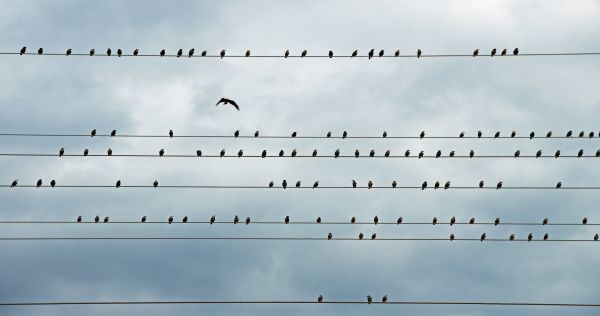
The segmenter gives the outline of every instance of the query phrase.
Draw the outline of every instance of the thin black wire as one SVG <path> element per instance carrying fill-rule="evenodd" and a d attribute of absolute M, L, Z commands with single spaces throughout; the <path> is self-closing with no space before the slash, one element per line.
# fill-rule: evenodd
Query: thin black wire
<path fill-rule="evenodd" d="M 479 238 L 456 238 L 451 241 L 449 237 L 443 238 L 384 238 L 378 237 L 374 239 L 365 236 L 364 240 L 357 237 L 333 237 L 331 240 L 326 237 L 0 237 L 0 241 L 119 241 L 128 240 L 132 241 L 141 240 L 229 240 L 252 241 L 325 241 L 329 242 L 334 241 L 360 241 L 364 242 L 373 241 L 442 241 L 451 242 L 462 241 L 491 242 L 597 242 L 593 238 L 587 239 L 550 239 L 546 240 L 540 239 L 517 239 L 511 240 L 507 238 L 487 238 L 483 240 Z"/>
<path fill-rule="evenodd" d="M 257 300 L 253 301 L 243 300 L 182 300 L 178 301 L 73 301 L 51 302 L 0 302 L 0 306 L 48 306 L 71 305 L 147 305 L 202 304 L 299 304 L 344 304 L 401 305 L 475 305 L 498 306 L 547 307 L 591 307 L 595 308 L 600 307 L 600 304 L 592 303 L 552 303 L 530 302 L 468 301 L 395 301 L 391 300 L 386 302 L 373 301 L 373 302 L 349 300 L 342 301 L 326 300 L 319 302 L 312 300 Z"/>

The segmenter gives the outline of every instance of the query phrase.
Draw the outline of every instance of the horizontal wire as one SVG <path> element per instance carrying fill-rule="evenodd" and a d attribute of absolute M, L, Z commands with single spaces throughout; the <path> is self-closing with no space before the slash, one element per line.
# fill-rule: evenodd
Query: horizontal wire
<path fill-rule="evenodd" d="M 344 300 L 324 300 L 320 302 L 313 300 L 256 300 L 252 301 L 246 300 L 184 300 L 140 301 L 72 301 L 36 302 L 32 301 L 28 302 L 0 302 L 0 306 L 48 306 L 71 305 L 157 305 L 202 304 L 342 304 L 403 305 L 475 305 L 498 306 L 545 307 L 600 307 L 600 304 L 594 303 L 554 303 L 532 302 L 513 302 L 491 301 L 409 301 L 389 300 L 385 302 L 374 301 L 370 303 L 366 301 Z"/>
<path fill-rule="evenodd" d="M 595 242 L 600 243 L 592 238 L 588 239 L 532 239 L 532 240 L 516 238 L 512 240 L 508 238 L 486 238 L 482 241 L 481 238 L 455 238 L 451 241 L 449 237 L 443 238 L 382 238 L 378 237 L 372 240 L 368 235 L 363 240 L 356 237 L 333 237 L 331 240 L 326 237 L 0 237 L 0 241 L 97 241 L 106 240 L 110 241 L 123 240 L 232 240 L 255 241 L 350 241 L 362 241 L 366 242 L 371 241 L 439 241 L 454 242 L 458 241 L 497 242 Z"/>

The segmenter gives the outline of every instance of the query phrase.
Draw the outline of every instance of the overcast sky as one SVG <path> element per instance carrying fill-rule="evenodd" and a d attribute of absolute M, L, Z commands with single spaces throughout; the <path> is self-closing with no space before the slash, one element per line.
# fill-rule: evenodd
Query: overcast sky
<path fill-rule="evenodd" d="M 518 135 L 595 131 L 595 139 L 434 140 L 402 139 L 230 139 L 28 138 L 0 137 L 1 153 L 56 153 L 63 146 L 67 153 L 105 153 L 110 146 L 115 154 L 156 154 L 162 147 L 169 154 L 219 153 L 291 151 L 353 154 L 355 149 L 402 154 L 405 150 L 465 154 L 472 149 L 483 155 L 509 155 L 518 149 L 529 156 L 537 151 L 593 154 L 600 146 L 598 116 L 600 109 L 600 64 L 597 56 L 496 58 L 250 59 L 54 57 L 2 55 L 0 61 L 0 132 L 80 133 L 117 131 L 122 134 L 175 134 L 252 135 L 256 129 L 263 135 L 323 135 L 327 133 L 378 136 L 385 130 L 391 135 L 450 135 L 517 131 Z M 330 300 L 363 300 L 368 293 L 378 300 L 386 293 L 393 300 L 517 301 L 591 303 L 600 301 L 599 243 L 544 243 L 285 241 L 1 241 L 0 246 L 0 301 L 157 300 L 314 300 L 320 293 Z M 365 52 L 372 49 L 414 54 L 419 47 L 425 53 L 469 54 L 478 47 L 485 56 L 494 48 L 519 48 L 522 53 L 600 51 L 600 2 L 596 1 L 512 1 L 3 1 L 0 5 L 0 51 L 44 48 L 45 52 L 122 50 L 156 54 L 162 49 L 173 55 L 179 48 L 243 54 L 249 48 L 253 54 L 297 54 L 306 48 L 310 54 Z M 597 191 L 439 190 L 184 190 L 150 189 L 0 188 L 0 220 L 67 220 L 110 216 L 111 221 L 137 221 L 144 215 L 156 221 L 187 216 L 192 220 L 232 220 L 235 215 L 253 220 L 280 221 L 287 215 L 297 221 L 349 221 L 353 215 L 360 221 L 394 221 L 401 215 L 405 221 L 458 220 L 533 222 L 581 222 L 600 223 Z M 263 159 L 165 159 L 108 157 L 0 157 L 0 183 L 34 184 L 38 178 L 63 184 L 151 184 L 156 178 L 164 185 L 266 185 L 270 180 L 348 186 L 354 178 L 362 185 L 371 180 L 377 185 L 419 185 L 424 180 L 465 186 L 502 181 L 508 186 L 551 186 L 559 180 L 566 186 L 600 186 L 598 160 L 592 159 Z M 266 236 L 355 237 L 360 232 L 386 237 L 448 237 L 476 238 L 486 231 L 489 238 L 550 234 L 550 238 L 591 239 L 599 226 L 575 227 L 335 225 L 0 225 L 0 236 Z M 167 314 L 262 315 L 395 315 L 400 313 L 428 315 L 546 315 L 562 312 L 581 315 L 598 315 L 598 309 L 502 308 L 498 307 L 293 305 L 265 306 L 165 306 L 1 307 L 0 315 L 162 315 Z M 213 106 L 223 96 L 238 101 L 241 110 Z"/>

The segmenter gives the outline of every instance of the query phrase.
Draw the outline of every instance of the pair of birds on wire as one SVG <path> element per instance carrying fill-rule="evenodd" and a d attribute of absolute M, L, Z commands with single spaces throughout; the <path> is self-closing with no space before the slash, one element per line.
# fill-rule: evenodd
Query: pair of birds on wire
<path fill-rule="evenodd" d="M 95 223 L 99 223 L 101 219 L 99 215 L 97 215 L 96 217 L 95 215 L 94 221 Z M 84 222 L 83 221 L 82 215 L 77 217 L 77 222 L 80 223 Z M 109 216 L 106 216 L 103 220 L 104 223 L 108 223 L 109 221 Z"/>
<path fill-rule="evenodd" d="M 497 55 L 497 49 L 495 48 L 493 48 L 490 53 L 490 56 L 493 57 Z M 480 51 L 479 49 L 475 49 L 473 52 L 472 56 L 475 57 L 479 56 Z M 506 56 L 508 52 L 506 48 L 502 50 L 500 55 L 502 56 Z M 513 55 L 518 55 L 519 53 L 519 49 L 517 48 L 516 47 L 513 51 Z"/>
<path fill-rule="evenodd" d="M 287 189 L 288 185 L 287 179 L 286 181 L 285 178 L 282 182 L 281 186 L 283 189 Z M 318 188 L 319 184 L 319 181 L 315 181 L 312 186 L 313 189 Z M 298 180 L 295 185 L 296 188 L 300 188 L 302 184 L 301 181 L 302 180 Z M 269 188 L 273 188 L 274 186 L 274 181 L 270 181 L 268 185 Z"/>
<path fill-rule="evenodd" d="M 370 304 L 373 302 L 373 299 L 371 295 L 367 295 L 366 297 L 367 299 L 367 303 Z M 318 304 L 319 303 L 321 303 L 325 300 L 324 299 L 323 295 L 319 295 L 317 299 Z M 383 296 L 381 300 L 382 303 L 386 303 L 388 300 L 388 296 L 387 294 Z"/>
<path fill-rule="evenodd" d="M 117 180 L 115 184 L 115 188 L 119 188 L 123 185 L 122 184 L 121 180 Z M 155 189 L 156 188 L 160 185 L 159 184 L 158 180 L 155 180 L 152 185 Z"/>

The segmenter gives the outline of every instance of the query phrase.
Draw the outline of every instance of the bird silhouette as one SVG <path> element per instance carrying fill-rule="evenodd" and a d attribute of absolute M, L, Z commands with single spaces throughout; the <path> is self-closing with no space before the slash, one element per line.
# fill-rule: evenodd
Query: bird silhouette
<path fill-rule="evenodd" d="M 153 187 L 155 188 L 158 187 L 158 183 L 159 184 L 157 180 L 156 179 L 153 183 Z"/>
<path fill-rule="evenodd" d="M 42 179 L 39 179 L 36 184 L 36 187 L 41 187 L 42 183 Z"/>
<path fill-rule="evenodd" d="M 538 150 L 536 153 L 536 158 L 540 158 L 542 155 L 542 150 Z"/>
<path fill-rule="evenodd" d="M 181 49 L 179 49 L 177 53 L 177 58 L 181 57 L 183 53 L 183 50 Z"/>
<path fill-rule="evenodd" d="M 475 224 L 475 218 L 471 218 L 469 221 L 469 224 Z"/>
<path fill-rule="evenodd" d="M 59 157 L 62 157 L 64 155 L 65 149 L 64 148 L 60 148 L 59 153 Z"/>
<path fill-rule="evenodd" d="M 216 216 L 214 215 L 213 214 L 210 220 L 210 225 L 214 224 L 216 220 Z"/>
<path fill-rule="evenodd" d="M 396 50 L 396 52 L 394 54 L 395 57 L 398 57 L 400 54 L 400 50 Z"/>
<path fill-rule="evenodd" d="M 420 133 L 420 137 L 421 139 L 425 137 L 425 131 L 423 131 Z"/>
<path fill-rule="evenodd" d="M 317 157 L 317 153 L 318 155 L 317 149 L 314 149 L 312 155 L 312 157 Z"/>
<path fill-rule="evenodd" d="M 386 150 L 386 152 L 384 154 L 385 157 L 389 157 L 391 153 L 391 151 L 390 150 Z M 374 155 L 374 150 L 373 153 Z"/>
<path fill-rule="evenodd" d="M 566 135 L 567 138 L 570 138 L 571 137 L 573 133 L 572 130 L 569 130 Z"/>
<path fill-rule="evenodd" d="M 279 155 L 279 157 L 283 157 L 284 155 L 284 151 L 282 150 L 280 150 Z"/>
<path fill-rule="evenodd" d="M 406 150 L 405 153 L 405 157 L 409 157 L 410 155 L 410 150 Z"/>
<path fill-rule="evenodd" d="M 511 234 L 509 237 L 509 240 L 514 241 L 515 239 L 515 234 Z"/>
<path fill-rule="evenodd" d="M 465 132 L 461 132 L 459 135 L 459 138 L 464 138 L 465 134 Z"/>
<path fill-rule="evenodd" d="M 496 218 L 494 222 L 495 227 L 496 226 L 500 224 L 500 218 Z"/>
<path fill-rule="evenodd" d="M 257 131 L 254 133 L 254 137 L 259 137 L 259 131 Z"/>
<path fill-rule="evenodd" d="M 382 135 L 383 138 L 387 138 L 388 133 L 386 132 L 388 131 L 384 131 Z"/>
<path fill-rule="evenodd" d="M 449 154 L 449 157 L 454 157 L 455 155 L 455 151 L 451 151 Z"/>
<path fill-rule="evenodd" d="M 546 135 L 547 139 L 548 138 L 552 137 L 552 131 L 549 131 Z"/>
<path fill-rule="evenodd" d="M 469 157 L 472 158 L 473 158 L 475 154 L 474 150 L 470 150 Z"/>
<path fill-rule="evenodd" d="M 397 220 L 397 223 L 395 224 L 401 224 L 403 221 L 403 217 L 399 217 Z"/>
<path fill-rule="evenodd" d="M 493 48 L 490 55 L 492 56 L 492 57 L 496 55 L 497 49 L 495 48 Z"/>
<path fill-rule="evenodd" d="M 239 222 L 239 217 L 236 215 L 235 215 L 233 223 L 236 224 L 240 223 Z"/>
<path fill-rule="evenodd" d="M 251 221 L 250 217 L 247 217 L 245 221 L 245 224 L 248 225 Z"/>
<path fill-rule="evenodd" d="M 529 136 L 530 140 L 531 139 L 535 137 L 535 132 L 532 131 Z"/>
<path fill-rule="evenodd" d="M 286 216 L 284 220 L 285 224 L 289 224 L 290 220 L 289 216 Z"/>
<path fill-rule="evenodd" d="M 370 179 L 368 182 L 368 189 L 374 188 L 373 187 L 373 183 Z"/>
<path fill-rule="evenodd" d="M 392 181 L 392 187 L 395 188 L 397 187 L 397 183 L 394 179 L 394 181 Z"/>
<path fill-rule="evenodd" d="M 323 302 L 323 296 L 321 295 L 318 296 L 318 301 L 319 303 Z"/>
<path fill-rule="evenodd" d="M 261 158 L 265 158 L 267 154 L 267 151 L 265 150 L 263 150 L 261 154 Z"/>
<path fill-rule="evenodd" d="M 26 46 L 23 46 L 21 49 L 19 54 L 22 55 L 26 53 Z"/>
<path fill-rule="evenodd" d="M 373 57 L 374 53 L 374 49 L 371 49 L 368 54 L 368 59 L 371 59 Z"/>
<path fill-rule="evenodd" d="M 133 52 L 133 55 L 136 56 L 139 54 L 139 49 L 135 49 Z"/>
<path fill-rule="evenodd" d="M 438 189 L 440 186 L 439 180 L 438 182 L 437 180 L 434 184 L 434 189 Z"/>
<path fill-rule="evenodd" d="M 243 151 L 241 148 L 238 152 L 238 158 L 243 156 Z"/>
<path fill-rule="evenodd" d="M 164 57 L 166 53 L 165 49 L 162 49 L 160 52 L 160 56 L 163 57 Z"/>
<path fill-rule="evenodd" d="M 478 131 L 477 136 L 479 138 L 483 137 L 482 136 L 482 132 L 480 131 Z"/>
<path fill-rule="evenodd" d="M 442 153 L 441 150 L 438 150 L 436 153 L 436 158 L 437 158 L 441 157 Z"/>
<path fill-rule="evenodd" d="M 438 220 L 436 219 L 438 218 L 434 217 L 433 216 L 432 225 L 436 225 Z"/>
<path fill-rule="evenodd" d="M 585 134 L 584 131 L 581 131 L 579 134 L 580 139 L 582 136 L 583 138 Z"/>
<path fill-rule="evenodd" d="M 547 225 L 549 222 L 548 218 L 544 218 L 543 223 L 542 221 L 542 225 Z"/>
<path fill-rule="evenodd" d="M 513 51 L 513 55 L 518 55 L 519 53 L 519 48 L 515 48 Z"/>
<path fill-rule="evenodd" d="M 359 158 L 360 154 L 358 149 L 356 149 L 355 152 L 355 157 L 358 158 Z"/>
<path fill-rule="evenodd" d="M 160 149 L 159 152 L 159 156 L 162 156 L 160 157 L 164 156 L 165 150 L 164 149 Z"/>
<path fill-rule="evenodd" d="M 173 220 L 173 216 L 170 216 L 168 219 L 168 223 L 171 224 L 172 224 Z"/>
<path fill-rule="evenodd" d="M 112 130 L 110 134 L 111 138 L 112 137 L 116 136 L 116 130 Z"/>
<path fill-rule="evenodd" d="M 352 216 L 354 217 L 352 217 L 350 222 L 353 224 L 357 223 L 356 222 L 356 217 Z"/>
<path fill-rule="evenodd" d="M 422 184 L 421 189 L 424 190 L 426 189 L 428 184 L 427 185 L 427 181 L 424 181 Z"/>
<path fill-rule="evenodd" d="M 596 157 L 600 157 L 600 149 L 598 149 L 595 155 Z"/>
<path fill-rule="evenodd" d="M 482 179 L 479 183 L 479 188 L 483 188 L 485 183 L 484 182 Z"/>
<path fill-rule="evenodd" d="M 109 217 L 107 217 L 109 216 L 105 217 L 103 221 L 104 223 L 108 223 L 109 221 Z"/>
<path fill-rule="evenodd" d="M 287 182 L 288 181 L 284 180 L 283 179 L 282 184 L 283 189 L 286 189 L 287 187 Z"/>
<path fill-rule="evenodd" d="M 473 52 L 473 57 L 475 57 L 479 55 L 479 49 L 475 49 Z"/>
<path fill-rule="evenodd" d="M 112 156 L 113 151 L 112 150 L 110 147 L 107 151 L 107 155 L 110 156 Z"/>
<path fill-rule="evenodd" d="M 380 50 L 380 51 L 378 55 L 379 57 L 383 57 L 384 55 L 384 50 Z"/>
<path fill-rule="evenodd" d="M 319 183 L 319 181 L 315 181 L 312 188 L 313 188 L 313 189 L 318 187 Z"/>
<path fill-rule="evenodd" d="M 446 190 L 450 188 L 451 182 L 452 181 L 447 181 L 444 186 L 445 191 Z"/>
<path fill-rule="evenodd" d="M 117 188 L 119 188 L 121 185 L 121 181 L 119 180 L 117 180 L 115 186 Z"/>
<path fill-rule="evenodd" d="M 373 233 L 371 237 L 372 240 L 375 240 L 377 235 L 375 234 L 377 233 Z"/>
<path fill-rule="evenodd" d="M 225 149 L 222 149 L 220 152 L 220 157 L 224 157 L 225 153 L 226 153 Z"/>
<path fill-rule="evenodd" d="M 334 157 L 337 158 L 340 156 L 340 149 L 336 149 L 335 154 L 334 152 Z"/>
<path fill-rule="evenodd" d="M 18 180 L 13 180 L 12 184 L 11 182 L 11 187 L 16 187 L 18 184 Z"/>
<path fill-rule="evenodd" d="M 330 240 L 331 240 L 333 235 L 332 235 L 331 231 L 330 233 L 328 233 L 327 239 Z"/>
<path fill-rule="evenodd" d="M 374 224 L 377 225 L 379 221 L 378 216 L 375 216 L 373 220 Z"/>
<path fill-rule="evenodd" d="M 327 138 L 330 138 L 332 134 L 332 132 L 328 132 L 326 135 Z"/>
<path fill-rule="evenodd" d="M 302 58 L 307 56 L 307 50 L 304 50 L 301 54 L 301 56 Z"/>
<path fill-rule="evenodd" d="M 141 222 L 144 223 L 146 222 L 147 218 L 148 217 L 144 216 L 141 218 Z"/>
<path fill-rule="evenodd" d="M 207 51 L 205 50 L 203 50 L 201 54 L 201 56 L 205 57 L 206 55 L 207 57 Z"/>
<path fill-rule="evenodd" d="M 56 183 L 56 181 L 55 180 L 51 180 L 50 184 L 52 186 L 50 187 L 55 187 Z"/>
<path fill-rule="evenodd" d="M 225 50 L 222 50 L 220 53 L 220 57 L 221 59 L 225 57 Z"/>
<path fill-rule="evenodd" d="M 352 54 L 351 53 L 351 57 L 356 57 L 358 54 L 358 50 L 354 50 Z"/>
<path fill-rule="evenodd" d="M 499 138 L 500 137 L 500 133 L 501 132 L 497 131 L 494 136 L 494 138 Z"/>
<path fill-rule="evenodd" d="M 77 222 L 80 223 L 82 222 L 82 216 L 78 216 L 77 218 Z"/>
<path fill-rule="evenodd" d="M 599 239 L 599 234 L 595 234 L 594 237 L 594 241 L 598 241 Z"/>
<path fill-rule="evenodd" d="M 556 188 L 559 189 L 562 187 L 562 182 L 560 181 L 559 180 L 556 184 Z"/>
<path fill-rule="evenodd" d="M 514 156 L 515 158 L 520 157 L 520 152 L 521 154 L 520 150 L 516 150 L 514 154 Z"/>
<path fill-rule="evenodd" d="M 384 295 L 382 299 L 382 303 L 386 303 L 388 299 L 387 293 L 386 295 Z"/>
<path fill-rule="evenodd" d="M 583 217 L 582 224 L 584 225 L 588 223 L 588 220 L 586 216 L 584 219 Z"/>
<path fill-rule="evenodd" d="M 533 236 L 531 232 L 528 236 L 528 241 L 531 241 L 533 238 Z"/>
<path fill-rule="evenodd" d="M 268 185 L 269 188 L 273 188 L 274 184 L 273 180 L 272 182 L 271 180 Z"/>
<path fill-rule="evenodd" d="M 581 149 L 578 151 L 577 158 L 581 158 L 583 155 L 583 149 Z"/>
<path fill-rule="evenodd" d="M 329 58 L 332 58 L 333 56 L 333 51 L 330 50 L 328 54 Z"/>
<path fill-rule="evenodd" d="M 100 219 L 101 218 L 97 215 L 94 220 L 96 224 L 97 223 L 98 223 Z"/>
<path fill-rule="evenodd" d="M 92 138 L 93 137 L 96 135 L 96 129 L 93 129 L 90 134 Z"/>
<path fill-rule="evenodd" d="M 555 153 L 554 157 L 557 158 L 560 156 L 561 152 L 560 150 L 557 150 Z"/>
<path fill-rule="evenodd" d="M 418 49 L 417 52 L 417 58 L 420 58 L 422 54 L 422 53 L 421 49 Z"/>
<path fill-rule="evenodd" d="M 295 138 L 297 136 L 297 132 L 294 131 L 291 136 L 293 138 Z"/>
<path fill-rule="evenodd" d="M 593 131 L 589 133 L 589 138 L 593 138 L 594 136 L 594 132 Z M 599 135 L 600 137 L 600 132 Z"/>
<path fill-rule="evenodd" d="M 452 242 L 455 238 L 455 235 L 453 234 L 450 235 L 450 239 Z"/>
<path fill-rule="evenodd" d="M 184 216 L 182 220 L 183 223 L 187 223 L 188 221 L 188 217 L 186 216 Z"/>
<path fill-rule="evenodd" d="M 355 188 L 357 187 L 357 182 L 354 180 L 352 180 L 352 187 Z"/>
<path fill-rule="evenodd" d="M 316 223 L 319 224 L 321 223 L 321 217 L 319 217 L 316 219 Z"/>
<path fill-rule="evenodd" d="M 456 220 L 455 216 L 454 218 L 453 216 L 450 221 L 450 224 L 451 226 L 455 224 Z"/>
<path fill-rule="evenodd" d="M 43 54 L 43 48 L 39 48 L 38 50 L 38 54 L 40 55 Z"/>
<path fill-rule="evenodd" d="M 507 53 L 507 49 L 506 48 L 502 50 L 501 55 L 501 56 L 505 56 Z"/>
<path fill-rule="evenodd" d="M 296 157 L 297 155 L 297 150 L 295 149 L 293 149 L 291 153 L 291 157 Z"/>
<path fill-rule="evenodd" d="M 348 135 L 347 131 L 343 131 L 342 138 L 345 139 Z"/>
<path fill-rule="evenodd" d="M 237 103 L 233 100 L 226 98 L 221 98 L 216 104 L 217 107 L 220 103 L 223 103 L 225 105 L 230 104 L 236 108 L 239 112 L 240 109 Z"/>
<path fill-rule="evenodd" d="M 480 238 L 480 241 L 484 241 L 486 238 L 486 233 L 483 233 Z"/>
<path fill-rule="evenodd" d="M 202 155 L 202 151 L 201 150 L 197 150 L 196 153 L 198 157 L 201 157 Z"/>
<path fill-rule="evenodd" d="M 424 151 L 420 151 L 418 157 L 420 160 L 423 156 L 424 158 Z"/>
<path fill-rule="evenodd" d="M 118 57 L 121 57 L 122 55 L 122 50 L 120 49 L 118 49 L 117 52 Z"/>
<path fill-rule="evenodd" d="M 289 54 L 289 50 L 286 50 L 284 54 L 284 58 L 288 58 Z"/>
<path fill-rule="evenodd" d="M 251 54 L 250 50 L 247 50 L 245 54 L 245 57 L 250 57 L 250 53 Z"/>
<path fill-rule="evenodd" d="M 89 150 L 86 148 L 85 150 L 84 148 L 83 155 L 86 156 L 89 154 Z"/>
<path fill-rule="evenodd" d="M 67 48 L 66 55 L 67 56 L 71 55 L 72 51 L 73 50 L 69 48 L 68 50 Z"/>
<path fill-rule="evenodd" d="M 371 304 L 372 302 L 372 297 L 369 295 L 367 295 L 367 300 L 368 304 Z"/>
<path fill-rule="evenodd" d="M 111 56 L 112 52 L 110 48 L 108 48 L 106 52 L 107 57 L 108 56 Z"/>
<path fill-rule="evenodd" d="M 500 180 L 497 184 L 496 188 L 497 190 L 501 188 L 502 188 L 503 182 L 501 181 Z"/>
<path fill-rule="evenodd" d="M 95 49 L 91 49 L 89 53 L 90 56 L 94 56 L 95 52 Z"/>
<path fill-rule="evenodd" d="M 301 181 L 297 181 L 295 185 L 296 189 L 297 188 L 301 187 Z"/>
<path fill-rule="evenodd" d="M 516 137 L 516 133 L 517 132 L 513 131 L 511 133 L 511 138 L 512 138 Z"/>
<path fill-rule="evenodd" d="M 239 130 L 236 130 L 234 133 L 234 137 L 237 137 L 235 138 L 239 137 L 239 133 L 240 135 Z"/>
<path fill-rule="evenodd" d="M 375 155 L 375 151 L 373 150 L 371 150 L 369 154 L 370 157 L 374 157 Z"/>

